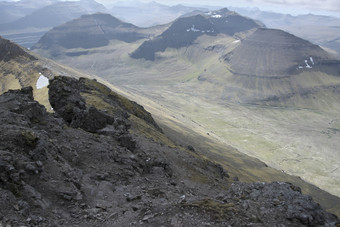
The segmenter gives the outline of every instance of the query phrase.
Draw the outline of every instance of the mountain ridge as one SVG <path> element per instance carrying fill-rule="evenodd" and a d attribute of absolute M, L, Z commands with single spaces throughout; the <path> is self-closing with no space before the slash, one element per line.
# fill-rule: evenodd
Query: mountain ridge
<path fill-rule="evenodd" d="M 53 49 L 55 45 L 65 49 L 76 48 L 82 48 L 87 49 L 109 45 L 110 40 L 114 39 L 130 43 L 148 37 L 148 34 L 144 34 L 142 29 L 132 24 L 123 22 L 116 18 L 108 14 L 97 13 L 99 14 L 85 15 L 60 26 L 56 27 L 42 37 L 37 44 L 32 47 L 32 50 L 37 49 Z"/>
<path fill-rule="evenodd" d="M 167 48 L 181 48 L 192 44 L 199 37 L 203 35 L 214 36 L 221 34 L 234 35 L 235 33 L 244 31 L 259 27 L 261 26 L 254 21 L 238 15 L 225 8 L 221 10 L 192 16 L 191 14 L 180 18 L 173 22 L 171 26 L 159 36 L 152 40 L 146 41 L 135 51 L 130 56 L 134 58 L 145 58 L 143 59 L 154 61 L 156 52 L 162 52 Z"/>

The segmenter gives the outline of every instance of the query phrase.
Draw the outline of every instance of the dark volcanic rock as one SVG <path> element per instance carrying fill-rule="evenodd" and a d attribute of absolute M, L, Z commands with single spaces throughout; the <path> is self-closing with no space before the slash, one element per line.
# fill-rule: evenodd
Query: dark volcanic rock
<path fill-rule="evenodd" d="M 31 88 L 8 92 L 0 96 L 0 226 L 121 226 L 131 225 L 148 226 L 279 226 L 334 226 L 338 219 L 334 216 L 324 211 L 309 197 L 302 195 L 298 188 L 286 183 L 257 183 L 253 184 L 235 183 L 228 189 L 228 173 L 219 165 L 192 155 L 181 148 L 171 148 L 148 138 L 132 124 L 127 123 L 128 116 L 136 121 L 145 121 L 129 111 L 127 101 L 115 101 L 110 98 L 106 87 L 94 81 L 84 79 L 78 80 L 62 77 L 58 77 L 50 82 L 50 97 L 57 114 L 47 113 L 43 106 L 34 101 Z M 105 107 L 116 111 L 115 114 L 109 114 L 88 105 L 89 100 L 96 98 L 99 107 L 103 97 L 113 104 Z M 61 117 L 72 127 L 72 122 L 81 122 L 82 129 L 66 126 Z M 108 126 L 96 133 L 97 124 Z M 149 129 L 161 133 L 154 126 Z M 65 113 L 67 103 L 71 108 Z M 134 132 L 133 136 L 129 131 L 130 127 Z M 104 123 L 97 118 L 106 119 Z M 40 116 L 38 121 L 33 115 Z M 125 107 L 118 104 L 125 103 Z M 122 134 L 115 132 L 121 130 Z"/>
<path fill-rule="evenodd" d="M 50 101 L 51 105 L 58 114 L 63 117 L 66 122 L 70 124 L 71 127 L 78 128 L 78 127 L 90 132 L 96 132 L 101 129 L 105 128 L 108 125 L 112 125 L 115 121 L 114 117 L 99 110 L 94 107 L 87 108 L 84 100 L 80 94 L 81 89 L 81 85 L 76 79 L 65 77 L 58 77 L 50 81 L 49 89 L 49 93 Z"/>

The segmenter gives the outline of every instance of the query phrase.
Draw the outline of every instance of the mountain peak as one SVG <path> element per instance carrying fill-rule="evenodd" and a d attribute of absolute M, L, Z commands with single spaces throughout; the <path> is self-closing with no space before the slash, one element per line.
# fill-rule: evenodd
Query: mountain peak
<path fill-rule="evenodd" d="M 126 42 L 133 42 L 139 39 L 145 38 L 145 34 L 140 33 L 140 29 L 132 24 L 123 22 L 109 14 L 97 13 L 96 14 L 84 15 L 77 19 L 71 21 L 60 26 L 56 27 L 44 35 L 37 44 L 32 47 L 32 49 L 46 49 L 55 48 L 56 50 L 60 47 L 69 49 L 74 48 L 91 48 L 104 46 L 108 45 L 110 40 L 115 39 Z"/>
<path fill-rule="evenodd" d="M 230 62 L 233 72 L 239 75 L 248 75 L 266 77 L 284 77 L 298 73 L 303 70 L 313 70 L 313 67 L 317 67 L 330 58 L 327 52 L 322 49 L 318 46 L 284 31 L 277 29 L 258 28 L 252 35 L 245 38 L 237 48 L 233 52 L 228 54 L 232 58 L 226 58 L 226 61 Z M 266 57 L 270 55 L 270 58 Z"/>
<path fill-rule="evenodd" d="M 167 47 L 174 48 L 179 48 L 191 45 L 197 38 L 203 35 L 214 36 L 218 34 L 226 34 L 231 36 L 238 32 L 246 31 L 255 28 L 261 27 L 262 25 L 250 19 L 243 17 L 224 8 L 218 11 L 212 11 L 204 13 L 200 12 L 181 17 L 174 21 L 171 26 L 158 37 L 152 40 L 145 41 L 136 51 L 130 55 L 134 58 L 143 58 L 147 60 L 155 60 L 155 53 L 164 51 Z"/>

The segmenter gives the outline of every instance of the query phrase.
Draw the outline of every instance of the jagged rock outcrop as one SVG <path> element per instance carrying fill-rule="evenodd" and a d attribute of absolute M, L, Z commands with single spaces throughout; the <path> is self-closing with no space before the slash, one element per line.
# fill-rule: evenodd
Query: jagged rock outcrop
<path fill-rule="evenodd" d="M 50 83 L 50 100 L 57 113 L 48 113 L 43 106 L 33 100 L 32 88 L 10 91 L 0 96 L 0 224 L 16 226 L 60 226 L 64 225 L 93 226 L 125 226 L 129 225 L 146 226 L 237 226 L 244 225 L 267 226 L 279 225 L 286 226 L 333 226 L 339 221 L 336 217 L 324 211 L 308 197 L 302 195 L 297 187 L 286 183 L 264 183 L 248 184 L 236 182 L 228 189 L 229 179 L 228 173 L 220 166 L 201 158 L 197 155 L 174 145 L 171 147 L 150 139 L 134 128 L 137 121 L 145 121 L 129 111 L 132 133 L 127 129 L 120 135 L 102 132 L 116 131 L 120 125 L 129 126 L 124 107 L 118 105 L 104 113 L 100 109 L 100 101 L 96 99 L 98 105 L 90 105 L 95 97 L 99 98 L 97 91 L 106 97 L 110 93 L 102 94 L 105 89 L 97 82 L 85 79 L 78 80 L 59 77 Z M 84 126 L 85 122 L 97 117 L 97 113 L 104 114 L 115 122 L 108 121 L 100 127 L 93 123 L 90 127 Z M 91 86 L 95 86 L 98 90 L 89 90 Z M 149 123 L 157 133 L 162 133 Z M 74 125 L 78 121 L 84 124 Z M 135 140 L 133 145 L 128 141 Z M 57 90 L 65 85 L 65 89 Z M 69 109 L 63 108 L 69 104 Z"/>

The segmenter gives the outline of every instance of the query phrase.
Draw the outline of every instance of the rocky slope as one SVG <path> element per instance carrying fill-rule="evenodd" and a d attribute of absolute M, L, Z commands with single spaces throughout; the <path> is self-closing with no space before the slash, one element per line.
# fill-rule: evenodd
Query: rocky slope
<path fill-rule="evenodd" d="M 215 36 L 218 34 L 226 34 L 231 36 L 238 32 L 246 31 L 255 28 L 261 27 L 262 25 L 252 20 L 239 15 L 226 9 L 212 12 L 195 14 L 196 15 L 189 15 L 178 19 L 172 23 L 170 27 L 159 36 L 154 39 L 145 42 L 135 51 L 130 56 L 134 58 L 143 58 L 147 60 L 155 60 L 155 52 L 162 52 L 167 48 L 179 48 L 188 46 L 193 44 L 194 41 L 199 37 L 203 35 Z"/>
<path fill-rule="evenodd" d="M 137 225 L 142 226 L 208 226 L 244 225 L 267 226 L 279 225 L 286 226 L 334 226 L 339 221 L 335 216 L 325 212 L 309 197 L 301 194 L 300 189 L 288 183 L 260 183 L 248 184 L 237 182 L 232 183 L 227 172 L 222 167 L 204 159 L 193 152 L 174 145 L 161 132 L 150 115 L 140 106 L 118 95 L 96 81 L 83 78 L 79 80 L 65 77 L 57 77 L 50 81 L 49 90 L 50 102 L 56 113 L 47 113 L 45 108 L 33 99 L 32 88 L 28 87 L 20 90 L 12 90 L 0 96 L 0 183 L 1 197 L 0 224 L 5 225 L 53 226 L 51 225 L 110 226 Z"/>

